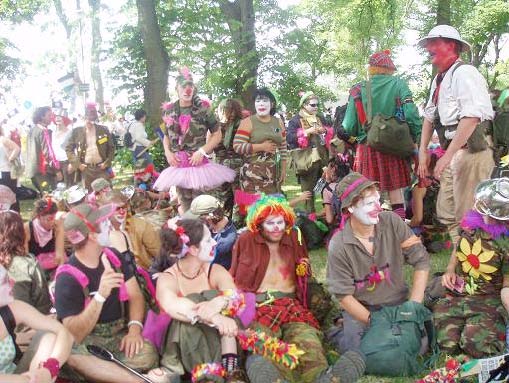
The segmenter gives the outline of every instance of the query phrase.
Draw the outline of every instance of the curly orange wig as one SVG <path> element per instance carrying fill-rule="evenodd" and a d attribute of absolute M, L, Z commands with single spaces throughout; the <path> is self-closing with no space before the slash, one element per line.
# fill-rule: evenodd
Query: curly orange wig
<path fill-rule="evenodd" d="M 247 227 L 251 232 L 258 233 L 261 225 L 270 215 L 282 215 L 285 221 L 287 229 L 291 229 L 295 223 L 296 218 L 293 210 L 284 197 L 263 195 L 260 199 L 249 208 L 246 219 Z"/>

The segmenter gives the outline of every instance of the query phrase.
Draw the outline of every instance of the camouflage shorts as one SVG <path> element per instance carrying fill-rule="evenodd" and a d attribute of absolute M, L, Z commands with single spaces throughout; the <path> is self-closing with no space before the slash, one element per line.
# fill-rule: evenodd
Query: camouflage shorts
<path fill-rule="evenodd" d="M 92 332 L 79 344 L 74 344 L 71 355 L 84 355 L 91 356 L 86 347 L 88 345 L 98 345 L 112 352 L 117 359 L 128 366 L 141 372 L 144 372 L 156 367 L 158 364 L 159 356 L 152 343 L 145 340 L 142 348 L 140 352 L 131 358 L 126 357 L 124 353 L 119 350 L 120 343 L 123 337 L 127 335 L 128 329 L 125 320 L 121 319 L 109 323 L 97 324 Z M 65 374 L 65 378 L 75 381 L 82 381 L 85 379 L 75 371 L 67 371 L 71 369 L 66 369 Z"/>
<path fill-rule="evenodd" d="M 488 297 L 479 295 L 474 296 L 448 297 L 441 299 L 435 304 L 433 312 L 434 321 L 437 332 L 437 341 L 442 351 L 452 354 L 464 353 L 475 358 L 481 358 L 500 354 L 504 352 L 506 346 L 505 341 L 506 313 L 499 297 Z"/>

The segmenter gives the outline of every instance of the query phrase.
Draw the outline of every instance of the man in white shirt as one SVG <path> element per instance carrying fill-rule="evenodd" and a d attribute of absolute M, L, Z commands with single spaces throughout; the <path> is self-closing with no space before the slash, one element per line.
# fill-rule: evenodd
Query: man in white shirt
<path fill-rule="evenodd" d="M 148 151 L 146 151 L 141 155 L 139 155 L 142 151 L 151 146 L 153 142 L 149 140 L 145 129 L 145 124 L 147 115 L 144 109 L 139 109 L 134 112 L 135 120 L 128 126 L 127 131 L 131 134 L 133 145 L 128 149 L 131 149 L 133 153 L 133 158 L 134 164 L 140 158 L 145 159 L 147 163 L 152 163 L 153 161 Z"/>
<path fill-rule="evenodd" d="M 425 109 L 419 153 L 419 161 L 418 176 L 423 177 L 430 176 L 429 159 L 427 148 L 435 128 L 440 138 L 441 147 L 447 151 L 436 163 L 433 174 L 440 182 L 440 190 L 437 201 L 437 214 L 440 221 L 446 225 L 453 242 L 457 243 L 459 223 L 465 212 L 472 208 L 474 200 L 473 195 L 475 187 L 480 181 L 489 178 L 494 165 L 493 155 L 490 143 L 485 134 L 485 126 L 490 123 L 494 115 L 485 79 L 474 66 L 463 63 L 459 58 L 461 52 L 470 50 L 470 45 L 462 39 L 456 29 L 447 25 L 439 25 L 432 29 L 426 37 L 417 43 L 428 51 L 433 65 L 438 69 L 438 73 L 432 83 L 430 97 Z"/>

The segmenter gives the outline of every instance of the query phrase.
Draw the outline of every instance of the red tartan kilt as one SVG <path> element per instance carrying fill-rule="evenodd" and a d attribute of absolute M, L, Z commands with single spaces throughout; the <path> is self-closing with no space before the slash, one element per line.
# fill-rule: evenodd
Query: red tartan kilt
<path fill-rule="evenodd" d="M 358 144 L 354 164 L 354 171 L 359 172 L 367 178 L 379 182 L 380 191 L 388 191 L 406 187 L 410 185 L 411 181 L 410 170 L 410 165 L 407 159 L 403 159 L 392 155 L 382 153 L 377 151 L 365 144 Z"/>

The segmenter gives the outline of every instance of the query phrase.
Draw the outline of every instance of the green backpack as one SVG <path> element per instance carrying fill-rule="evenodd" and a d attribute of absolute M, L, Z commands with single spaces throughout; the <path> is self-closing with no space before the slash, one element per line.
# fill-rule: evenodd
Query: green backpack
<path fill-rule="evenodd" d="M 417 360 L 421 346 L 421 338 L 427 333 L 429 347 L 436 354 L 436 340 L 434 328 L 432 322 L 432 314 L 424 305 L 414 302 L 408 301 L 398 306 L 390 306 L 371 313 L 370 327 L 361 339 L 361 350 L 366 358 L 366 374 L 389 376 L 410 376 L 421 372 L 423 365 Z"/>

